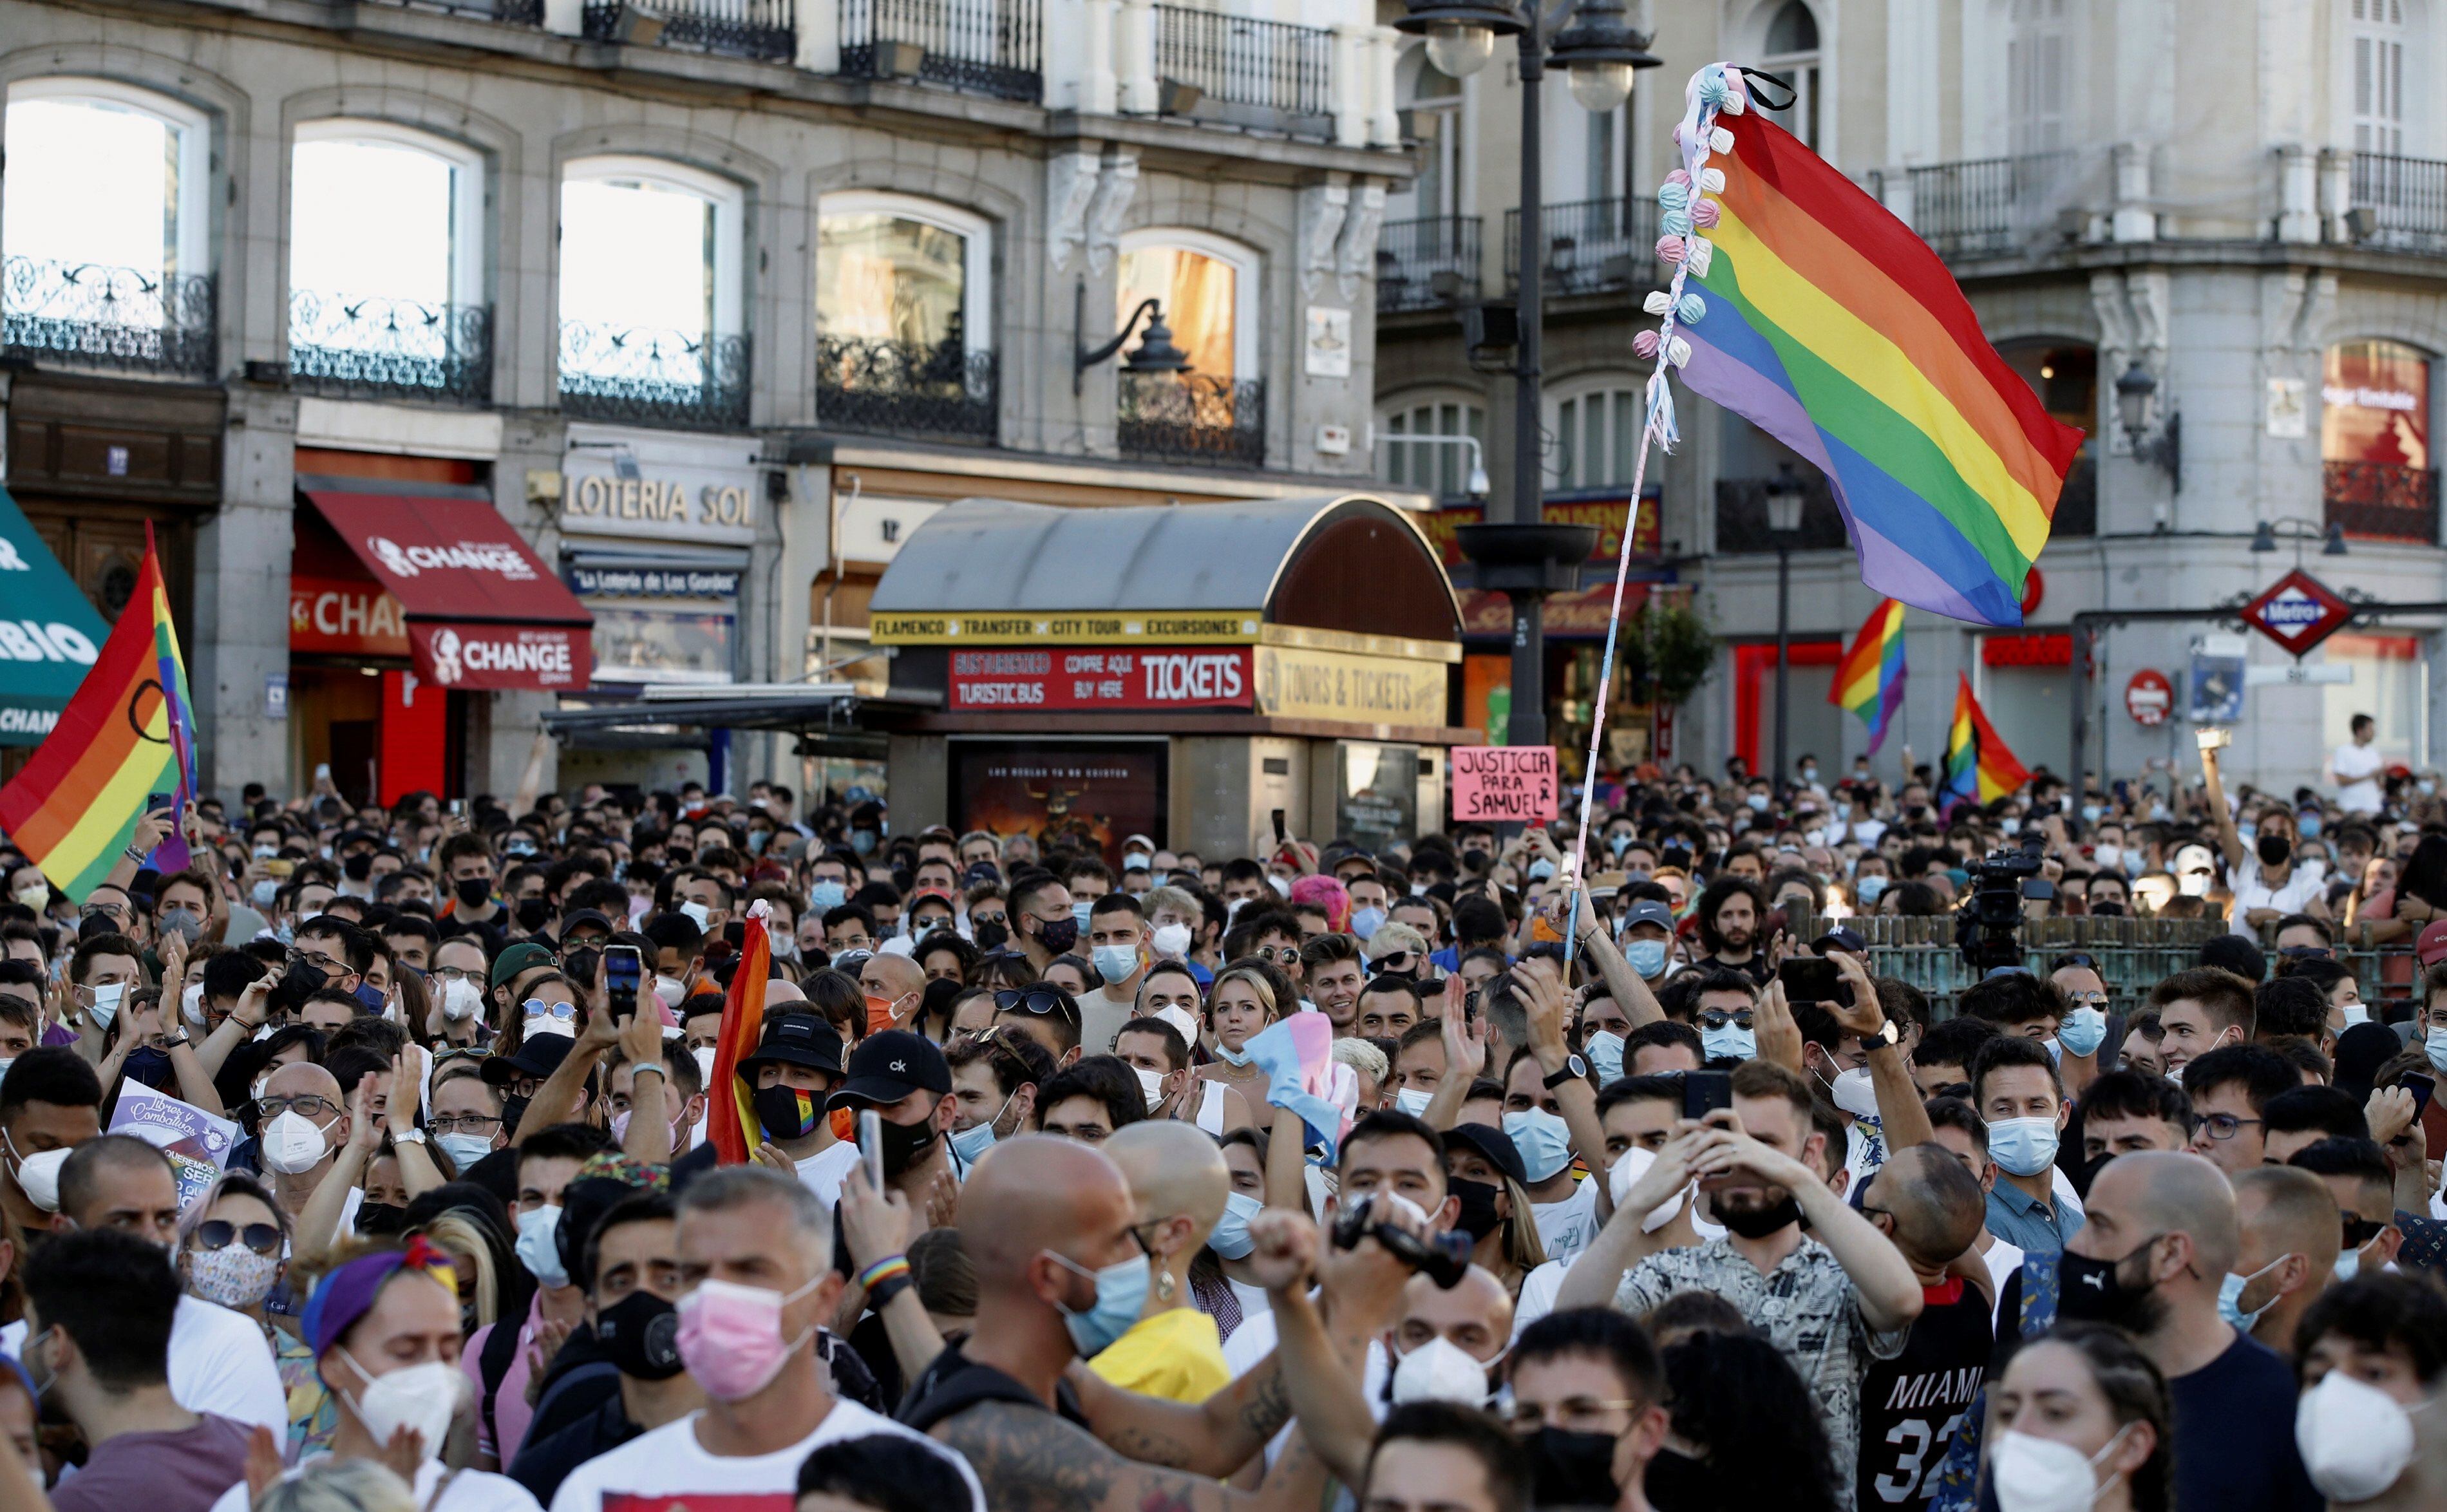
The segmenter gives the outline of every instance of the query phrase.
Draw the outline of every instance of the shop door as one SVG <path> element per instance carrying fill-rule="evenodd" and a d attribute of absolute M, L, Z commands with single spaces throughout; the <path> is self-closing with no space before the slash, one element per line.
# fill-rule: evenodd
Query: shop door
<path fill-rule="evenodd" d="M 141 517 L 93 518 L 28 508 L 29 522 L 108 623 L 114 624 L 132 596 L 145 549 L 145 522 Z M 174 617 L 181 632 L 182 646 L 191 646 L 193 637 L 185 614 L 191 579 L 188 568 L 187 526 L 181 521 L 162 518 L 153 524 Z"/>

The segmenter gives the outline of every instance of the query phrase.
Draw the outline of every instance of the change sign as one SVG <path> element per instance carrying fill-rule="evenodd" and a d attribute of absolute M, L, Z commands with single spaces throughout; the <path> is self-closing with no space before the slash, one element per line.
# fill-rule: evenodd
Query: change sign
<path fill-rule="evenodd" d="M 1451 787 L 1454 822 L 1543 822 L 1554 820 L 1559 814 L 1559 790 L 1556 750 L 1554 747 L 1456 747 L 1451 748 Z"/>

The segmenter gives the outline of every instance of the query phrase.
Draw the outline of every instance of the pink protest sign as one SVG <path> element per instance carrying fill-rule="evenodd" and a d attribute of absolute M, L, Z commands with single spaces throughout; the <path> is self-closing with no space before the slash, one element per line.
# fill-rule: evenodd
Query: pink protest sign
<path fill-rule="evenodd" d="M 1462 747 L 1451 749 L 1453 822 L 1542 822 L 1554 820 L 1559 814 L 1559 787 L 1556 749 L 1552 747 Z"/>

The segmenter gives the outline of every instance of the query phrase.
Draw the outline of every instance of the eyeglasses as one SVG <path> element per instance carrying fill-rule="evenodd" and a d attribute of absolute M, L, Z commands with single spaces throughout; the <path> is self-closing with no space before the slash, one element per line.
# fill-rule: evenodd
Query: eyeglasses
<path fill-rule="evenodd" d="M 1075 1025 L 1078 1021 L 1075 1008 L 1067 1004 L 1064 995 L 1056 989 L 1037 987 L 1023 989 L 1006 989 L 996 992 L 996 1001 L 997 1012 L 1023 1011 L 1036 1015 L 1056 1014 Z"/>
<path fill-rule="evenodd" d="M 340 1110 L 338 1105 L 317 1094 L 304 1094 L 291 1097 L 266 1096 L 256 1099 L 256 1109 L 267 1119 L 275 1118 L 285 1112 L 294 1112 L 311 1120 L 337 1114 Z"/>
<path fill-rule="evenodd" d="M 1298 946 L 1259 947 L 1251 952 L 1254 956 L 1280 964 L 1287 964 L 1298 960 L 1299 953 Z"/>
<path fill-rule="evenodd" d="M 1745 1009 L 1729 1012 L 1722 1010 L 1707 1010 L 1698 1014 L 1698 1022 L 1703 1029 L 1719 1030 L 1731 1025 L 1738 1029 L 1747 1030 L 1753 1028 L 1754 1016 L 1753 1011 Z"/>
<path fill-rule="evenodd" d="M 242 1241 L 248 1249 L 257 1255 L 270 1256 L 279 1254 L 282 1242 L 281 1231 L 276 1225 L 269 1223 L 250 1223 L 241 1227 L 224 1219 L 207 1219 L 198 1225 L 193 1234 L 202 1247 L 211 1250 L 226 1249 L 235 1241 Z"/>
<path fill-rule="evenodd" d="M 2356 1216 L 2344 1216 L 2343 1222 L 2343 1246 L 2347 1249 L 2360 1249 L 2378 1237 L 2388 1226 L 2383 1221 L 2362 1219 Z"/>
<path fill-rule="evenodd" d="M 328 976 L 346 975 L 350 970 L 347 965 L 329 956 L 293 948 L 288 951 L 286 958 L 289 966 L 309 965 Z"/>
<path fill-rule="evenodd" d="M 428 974 L 433 978 L 446 982 L 453 981 L 466 981 L 481 984 L 485 980 L 483 968 L 473 968 L 436 966 Z"/>
<path fill-rule="evenodd" d="M 567 1003 L 548 1003 L 539 998 L 528 998 L 522 1004 L 522 1011 L 526 1017 L 548 1017 L 562 1021 L 574 1021 L 578 1011 L 576 1005 Z"/>
<path fill-rule="evenodd" d="M 489 1135 L 499 1130 L 503 1121 L 499 1117 L 477 1114 L 466 1114 L 454 1116 L 436 1116 L 429 1120 L 428 1126 L 431 1131 L 440 1134 L 462 1133 L 480 1135 Z"/>
<path fill-rule="evenodd" d="M 2238 1118 L 2230 1114 L 2211 1113 L 2201 1116 L 2200 1125 L 2214 1141 L 2222 1142 L 2233 1140 L 2243 1125 L 2263 1124 L 2264 1120 Z"/>

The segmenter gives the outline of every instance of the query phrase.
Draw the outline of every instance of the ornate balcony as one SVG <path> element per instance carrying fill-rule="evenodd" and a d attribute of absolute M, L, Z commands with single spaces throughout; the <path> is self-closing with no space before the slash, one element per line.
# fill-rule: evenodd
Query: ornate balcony
<path fill-rule="evenodd" d="M 2051 225 L 2080 163 L 2076 151 L 2059 151 L 1907 167 L 1910 225 L 1936 252 L 1948 258 L 1998 255 L 2016 253 L 2038 240 Z M 1871 192 L 1885 198 L 1884 174 L 1871 174 Z"/>
<path fill-rule="evenodd" d="M 1454 298 L 1473 296 L 1479 289 L 1481 220 L 1471 217 L 1437 217 L 1387 222 L 1380 229 L 1376 250 L 1377 309 L 1386 312 L 1437 308 Z M 1453 290 L 1451 295 L 1440 293 L 1439 275 L 1448 275 L 1441 284 Z"/>
<path fill-rule="evenodd" d="M 291 293 L 290 365 L 292 387 L 300 391 L 352 398 L 422 400 L 465 406 L 484 406 L 491 400 L 491 308 L 295 290 Z"/>
<path fill-rule="evenodd" d="M 433 10 L 454 15 L 497 21 L 506 25 L 541 28 L 543 21 L 544 0 L 375 0 L 406 9 Z"/>
<path fill-rule="evenodd" d="M 969 351 L 957 336 L 935 345 L 819 335 L 817 394 L 818 419 L 828 428 L 991 444 L 996 438 L 998 416 L 998 364 L 993 351 Z"/>
<path fill-rule="evenodd" d="M 651 5 L 623 4 L 620 0 L 587 0 L 581 10 L 581 33 L 590 40 L 647 45 L 786 63 L 796 56 L 795 7 L 792 0 L 654 0 Z"/>
<path fill-rule="evenodd" d="M 2372 228 L 2365 239 L 2366 245 L 2402 251 L 2447 255 L 2447 162 L 2357 151 L 2352 158 L 2349 187 L 2350 208 L 2366 216 Z"/>
<path fill-rule="evenodd" d="M 915 48 L 916 80 L 967 92 L 1036 104 L 1043 96 L 1041 0 L 840 0 L 841 72 L 866 78 L 899 77 Z"/>
<path fill-rule="evenodd" d="M 1155 72 L 1164 85 L 1194 87 L 1202 98 L 1189 110 L 1202 117 L 1304 136 L 1331 137 L 1334 34 L 1326 29 L 1161 4 L 1152 7 L 1155 18 Z"/>
<path fill-rule="evenodd" d="M 1544 291 L 1556 294 L 1579 294 L 1643 289 L 1660 284 L 1654 248 L 1659 236 L 1659 208 L 1653 199 L 1612 198 L 1547 205 L 1542 212 Z M 1519 286 L 1519 210 L 1507 211 L 1504 244 L 1507 285 Z"/>
<path fill-rule="evenodd" d="M 2340 525 L 2348 537 L 2434 544 L 2439 541 L 2439 483 L 2437 470 L 2362 462 L 2328 462 L 2324 464 L 2324 524 Z"/>
<path fill-rule="evenodd" d="M 0 268 L 0 346 L 9 355 L 47 366 L 75 367 L 206 380 L 217 376 L 217 289 L 212 274 L 158 275 L 128 268 L 9 256 Z"/>
<path fill-rule="evenodd" d="M 716 336 L 673 331 L 630 330 L 591 322 L 561 322 L 559 365 L 561 411 L 572 418 L 698 430 L 744 430 L 749 425 L 751 340 L 746 334 Z"/>
<path fill-rule="evenodd" d="M 1263 379 L 1234 380 L 1189 372 L 1143 374 L 1125 371 L 1119 374 L 1118 446 L 1123 456 L 1143 461 L 1258 468 L 1265 463 L 1265 395 Z"/>

